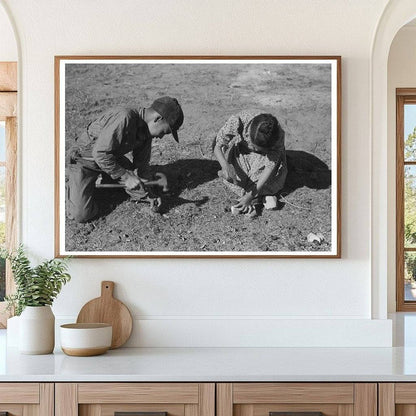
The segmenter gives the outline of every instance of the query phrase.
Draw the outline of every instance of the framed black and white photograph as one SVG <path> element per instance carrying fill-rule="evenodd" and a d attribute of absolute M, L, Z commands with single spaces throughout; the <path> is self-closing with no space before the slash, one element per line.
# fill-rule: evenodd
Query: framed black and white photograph
<path fill-rule="evenodd" d="M 273 257 L 339 258 L 341 254 L 340 204 L 341 186 L 341 57 L 265 57 L 261 56 L 235 57 L 109 57 L 57 56 L 55 60 L 55 148 L 56 170 L 55 227 L 55 256 L 102 257 Z"/>

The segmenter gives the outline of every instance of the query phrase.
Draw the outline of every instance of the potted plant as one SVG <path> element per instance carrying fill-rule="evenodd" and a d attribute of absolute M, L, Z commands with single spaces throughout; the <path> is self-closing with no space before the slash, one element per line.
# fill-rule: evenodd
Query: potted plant
<path fill-rule="evenodd" d="M 52 352 L 54 348 L 54 336 L 55 318 L 51 309 L 51 305 L 65 284 L 71 279 L 67 269 L 67 258 L 47 260 L 37 266 L 32 267 L 23 247 L 19 246 L 15 251 L 1 250 L 0 256 L 9 260 L 16 286 L 16 293 L 5 297 L 9 310 L 13 311 L 15 315 L 20 316 L 19 321 L 20 332 L 19 339 L 19 352 L 27 354 L 47 354 Z"/>

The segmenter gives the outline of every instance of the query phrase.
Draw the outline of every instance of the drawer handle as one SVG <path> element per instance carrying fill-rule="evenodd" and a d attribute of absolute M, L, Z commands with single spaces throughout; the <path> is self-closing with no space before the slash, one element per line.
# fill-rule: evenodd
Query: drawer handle
<path fill-rule="evenodd" d="M 299 412 L 295 411 L 291 412 L 290 411 L 288 412 L 269 412 L 269 416 L 324 416 L 322 412 L 312 412 L 314 411 L 308 412 Z"/>
<path fill-rule="evenodd" d="M 114 416 L 167 416 L 167 412 L 116 412 L 115 411 Z"/>

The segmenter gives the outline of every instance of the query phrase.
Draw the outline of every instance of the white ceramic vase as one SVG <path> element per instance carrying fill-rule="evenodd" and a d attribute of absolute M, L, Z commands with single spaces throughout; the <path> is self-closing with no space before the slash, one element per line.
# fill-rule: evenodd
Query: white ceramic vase
<path fill-rule="evenodd" d="M 23 354 L 48 354 L 53 352 L 54 348 L 55 336 L 54 332 L 55 326 L 55 318 L 50 306 L 26 306 L 21 315 L 19 321 L 19 352 Z"/>

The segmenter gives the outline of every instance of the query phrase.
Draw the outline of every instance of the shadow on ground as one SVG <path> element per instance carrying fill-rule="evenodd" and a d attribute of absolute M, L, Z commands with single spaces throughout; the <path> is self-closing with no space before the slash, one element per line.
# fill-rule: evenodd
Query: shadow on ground
<path fill-rule="evenodd" d="M 221 168 L 217 161 L 205 159 L 182 159 L 166 165 L 156 165 L 152 167 L 152 170 L 164 173 L 168 178 L 170 185 L 170 191 L 164 197 L 164 206 L 163 213 L 181 205 L 191 203 L 197 206 L 205 204 L 209 199 L 209 195 L 201 195 L 196 199 L 187 199 L 180 196 L 182 192 L 189 190 L 193 190 L 206 183 L 218 178 L 217 172 Z"/>
<path fill-rule="evenodd" d="M 197 206 L 205 204 L 209 199 L 208 195 L 197 195 L 197 199 L 187 199 L 179 195 L 188 190 L 193 190 L 204 184 L 218 178 L 217 173 L 220 168 L 218 161 L 203 159 L 181 159 L 166 165 L 152 165 L 152 172 L 163 172 L 168 178 L 170 188 L 169 192 L 162 195 L 163 203 L 162 213 L 167 212 L 172 209 L 181 205 L 191 203 Z M 288 174 L 285 185 L 280 195 L 287 196 L 299 188 L 306 187 L 313 189 L 326 189 L 330 187 L 331 183 L 331 171 L 325 163 L 315 156 L 304 151 L 288 150 L 287 153 Z M 129 198 L 127 194 L 122 190 L 108 190 L 100 189 L 96 194 L 100 209 L 100 216 L 108 215 L 116 206 Z M 283 208 L 284 203 L 280 203 L 279 209 Z"/>
<path fill-rule="evenodd" d="M 213 160 L 203 159 L 182 159 L 166 165 L 153 165 L 151 168 L 153 173 L 158 172 L 162 172 L 167 176 L 169 185 L 169 192 L 161 195 L 163 202 L 163 208 L 162 212 L 167 212 L 173 208 L 184 204 L 191 203 L 200 206 L 207 202 L 209 198 L 206 194 L 197 199 L 187 199 L 180 196 L 181 193 L 186 190 L 192 190 L 203 184 L 211 181 L 217 178 L 217 173 L 220 168 L 219 163 Z M 100 208 L 100 212 L 99 216 L 107 216 L 117 205 L 130 198 L 123 189 L 98 189 L 96 193 L 97 202 Z"/>
<path fill-rule="evenodd" d="M 166 165 L 155 165 L 151 167 L 154 172 L 161 172 L 167 175 L 170 185 L 171 192 L 178 195 L 183 191 L 194 189 L 203 184 L 211 181 L 217 178 L 217 173 L 220 168 L 219 164 L 217 161 L 205 159 L 181 159 Z"/>
<path fill-rule="evenodd" d="M 284 189 L 282 191 L 283 194 L 288 195 L 297 189 L 305 186 L 312 189 L 328 189 L 331 185 L 331 171 L 328 167 L 327 164 L 312 154 L 302 151 L 288 150 L 286 153 L 287 157 L 288 173 Z"/>

